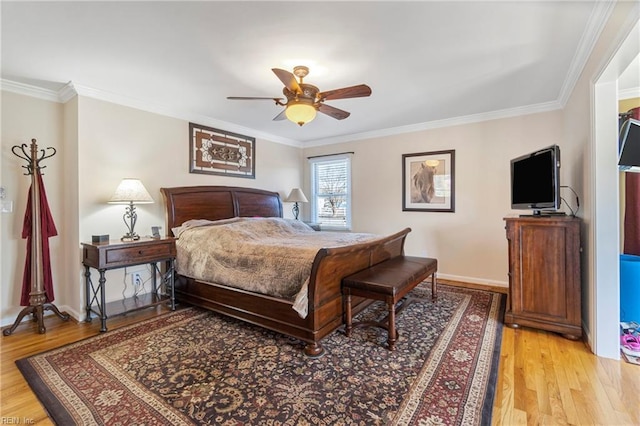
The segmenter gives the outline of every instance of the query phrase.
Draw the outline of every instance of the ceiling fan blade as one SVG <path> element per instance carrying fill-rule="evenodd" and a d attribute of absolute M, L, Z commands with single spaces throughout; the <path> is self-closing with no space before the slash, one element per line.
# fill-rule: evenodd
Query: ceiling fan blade
<path fill-rule="evenodd" d="M 227 99 L 234 100 L 269 100 L 276 101 L 276 102 L 284 100 L 283 98 L 260 97 L 245 97 L 229 96 L 231 97 L 227 97 Z"/>
<path fill-rule="evenodd" d="M 318 111 L 339 120 L 342 120 L 350 116 L 350 113 L 346 111 L 337 108 L 324 104 L 320 104 L 318 108 Z"/>
<path fill-rule="evenodd" d="M 278 115 L 273 118 L 273 121 L 280 121 L 286 119 L 286 117 L 285 113 L 286 109 L 283 109 Z"/>
<path fill-rule="evenodd" d="M 272 70 L 285 86 L 291 91 L 295 93 L 301 93 L 302 91 L 293 73 L 282 69 L 272 68 Z"/>
<path fill-rule="evenodd" d="M 324 92 L 319 93 L 318 97 L 323 100 L 331 100 L 340 99 L 361 97 L 365 97 L 370 96 L 372 92 L 370 87 L 364 84 L 354 86 L 331 90 Z"/>

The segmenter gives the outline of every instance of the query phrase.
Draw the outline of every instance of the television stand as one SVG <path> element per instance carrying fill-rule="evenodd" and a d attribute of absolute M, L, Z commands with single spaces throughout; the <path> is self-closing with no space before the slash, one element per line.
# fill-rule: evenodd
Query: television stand
<path fill-rule="evenodd" d="M 506 234 L 508 242 L 509 264 L 509 295 L 504 318 L 506 325 L 515 328 L 526 326 L 558 333 L 569 339 L 577 340 L 582 337 L 580 256 L 581 252 L 580 232 L 581 220 L 571 216 L 557 216 L 552 217 L 506 218 Z"/>

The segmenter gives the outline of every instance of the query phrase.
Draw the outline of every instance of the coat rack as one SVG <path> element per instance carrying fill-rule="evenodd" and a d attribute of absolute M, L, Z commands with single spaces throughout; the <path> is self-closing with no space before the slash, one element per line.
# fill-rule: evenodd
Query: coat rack
<path fill-rule="evenodd" d="M 46 294 L 44 278 L 45 268 L 44 263 L 42 225 L 43 215 L 49 215 L 48 206 L 41 205 L 41 199 L 45 199 L 42 186 L 41 169 L 46 168 L 40 163 L 45 159 L 52 157 L 56 154 L 55 148 L 49 147 L 45 149 L 38 150 L 36 139 L 32 139 L 29 153 L 26 144 L 12 146 L 12 153 L 27 162 L 27 166 L 21 166 L 27 170 L 26 175 L 31 175 L 31 185 L 27 215 L 30 213 L 31 229 L 27 234 L 30 239 L 27 255 L 29 265 L 25 264 L 25 268 L 30 267 L 30 281 L 29 304 L 19 314 L 11 328 L 3 330 L 3 334 L 7 336 L 11 334 L 26 315 L 33 314 L 33 320 L 38 322 L 38 331 L 41 335 L 46 332 L 43 316 L 45 311 L 50 310 L 66 322 L 71 317 L 65 312 L 61 313 L 55 305 L 47 300 L 53 300 L 52 294 Z M 23 228 L 23 239 L 26 232 Z M 47 262 L 48 260 L 48 243 L 47 246 Z M 45 267 L 50 268 L 49 264 Z M 44 237 L 48 239 L 49 235 Z"/>

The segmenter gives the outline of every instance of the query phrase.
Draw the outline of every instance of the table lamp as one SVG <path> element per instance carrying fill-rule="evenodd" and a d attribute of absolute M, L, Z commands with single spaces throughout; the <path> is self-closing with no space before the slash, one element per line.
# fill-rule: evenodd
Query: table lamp
<path fill-rule="evenodd" d="M 308 202 L 306 197 L 300 188 L 295 188 L 291 190 L 289 195 L 285 201 L 290 202 L 294 202 L 294 205 L 292 209 L 295 219 L 298 220 L 299 211 L 299 207 L 298 202 Z"/>
<path fill-rule="evenodd" d="M 134 204 L 149 204 L 154 202 L 152 198 L 140 180 L 131 178 L 124 178 L 120 183 L 111 199 L 107 202 L 110 204 L 128 204 L 123 215 L 123 220 L 129 231 L 120 239 L 123 241 L 130 241 L 139 240 L 140 236 L 135 233 L 134 229 L 137 219 L 137 215 Z"/>

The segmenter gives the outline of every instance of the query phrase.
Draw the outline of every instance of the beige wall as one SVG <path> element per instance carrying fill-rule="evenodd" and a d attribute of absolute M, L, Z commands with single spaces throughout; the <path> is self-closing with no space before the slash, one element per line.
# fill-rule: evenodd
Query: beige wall
<path fill-rule="evenodd" d="M 78 318 L 83 318 L 84 294 L 80 242 L 90 240 L 92 234 L 108 234 L 116 240 L 127 231 L 122 220 L 125 206 L 105 204 L 123 177 L 139 177 L 154 199 L 154 204 L 139 206 L 136 230 L 140 235 L 149 235 L 151 225 L 165 226 L 160 188 L 164 186 L 211 185 L 250 186 L 279 192 L 284 199 L 291 188 L 302 185 L 301 149 L 260 139 L 256 141 L 256 179 L 234 178 L 188 173 L 188 122 L 85 97 L 77 97 L 63 104 L 3 92 L 2 137 L 2 184 L 7 190 L 8 196 L 14 199 L 14 214 L 2 214 L 2 299 L 0 303 L 2 326 L 12 323 L 19 311 L 20 278 L 23 271 L 25 244 L 20 238 L 21 223 L 30 179 L 21 175 L 20 161 L 10 153 L 10 147 L 35 137 L 43 143 L 57 148 L 59 153 L 46 163 L 45 182 L 60 236 L 51 239 L 51 246 L 55 251 L 53 272 L 57 306 Z M 124 270 L 107 271 L 107 301 L 122 298 Z M 284 203 L 285 217 L 292 217 L 290 203 Z M 94 271 L 93 280 L 97 283 L 97 275 Z M 148 269 L 145 278 L 151 278 Z"/>
<path fill-rule="evenodd" d="M 63 155 L 64 169 L 62 179 L 64 186 L 63 196 L 65 208 L 64 215 L 56 220 L 62 223 L 64 231 L 62 235 L 64 251 L 55 255 L 64 257 L 64 272 L 57 277 L 60 282 L 69 284 L 60 286 L 60 300 L 66 304 L 66 308 L 73 312 L 77 319 L 81 317 L 77 311 L 82 299 L 78 299 L 78 279 L 77 272 L 81 259 L 79 252 L 74 248 L 78 247 L 79 235 L 79 206 L 78 191 L 79 177 L 78 170 L 79 166 L 78 159 L 78 98 L 74 97 L 64 104 L 64 146 Z"/>
<path fill-rule="evenodd" d="M 640 107 L 640 98 L 631 98 L 627 99 L 624 99 L 619 101 L 618 106 L 619 104 L 619 112 L 623 113 L 635 108 Z"/>
<path fill-rule="evenodd" d="M 125 206 L 105 204 L 123 177 L 140 178 L 154 200 L 154 204 L 137 206 L 138 218 L 136 229 L 141 236 L 150 235 L 150 226 L 164 226 L 163 202 L 160 187 L 195 185 L 217 185 L 248 186 L 280 192 L 282 198 L 286 197 L 290 188 L 300 184 L 300 149 L 263 140 L 256 140 L 256 179 L 237 178 L 189 173 L 188 122 L 80 96 L 79 153 L 79 191 L 80 241 L 87 241 L 95 234 L 108 234 L 116 240 L 126 232 L 122 217 Z M 114 300 L 122 297 L 124 270 L 107 271 L 108 283 L 118 283 L 107 287 L 107 300 Z M 152 276 L 146 268 L 142 276 L 145 281 Z M 291 210 L 285 206 L 285 215 Z"/>
<path fill-rule="evenodd" d="M 484 284 L 508 286 L 507 244 L 503 218 L 512 214 L 531 213 L 510 210 L 510 159 L 553 144 L 563 147 L 560 111 L 556 111 L 459 126 L 357 141 L 343 144 L 308 148 L 304 150 L 305 157 L 350 151 L 355 151 L 352 162 L 353 222 L 354 230 L 378 233 L 390 233 L 409 226 L 412 230 L 406 241 L 406 252 L 410 255 L 433 257 L 439 259 L 439 277 Z M 419 212 L 402 212 L 402 154 L 455 149 L 455 213 Z M 565 174 L 570 175 L 570 170 L 562 164 L 562 184 L 568 184 Z M 304 190 L 310 190 L 308 180 Z"/>
<path fill-rule="evenodd" d="M 64 202 L 64 183 L 62 179 L 64 168 L 63 117 L 63 106 L 59 103 L 41 100 L 2 91 L 2 115 L 1 119 L 2 131 L 2 174 L 0 186 L 5 187 L 6 199 L 13 202 L 13 213 L 0 213 L 2 256 L 0 260 L 0 317 L 4 325 L 13 321 L 22 308 L 19 307 L 26 248 L 26 240 L 21 238 L 22 226 L 31 179 L 22 167 L 26 162 L 14 155 L 11 150 L 12 146 L 26 144 L 28 153 L 31 139 L 35 138 L 39 148 L 54 147 L 57 151 L 56 155 L 42 161 L 43 169 L 43 179 L 53 218 L 61 218 L 66 212 L 66 206 Z M 64 258 L 54 254 L 52 258 L 52 273 L 54 277 L 54 287 L 55 303 L 64 302 L 64 280 L 58 279 L 64 275 Z M 56 223 L 59 235 L 49 239 L 51 253 L 64 253 L 63 236 L 65 229 L 63 223 L 58 219 Z"/>

